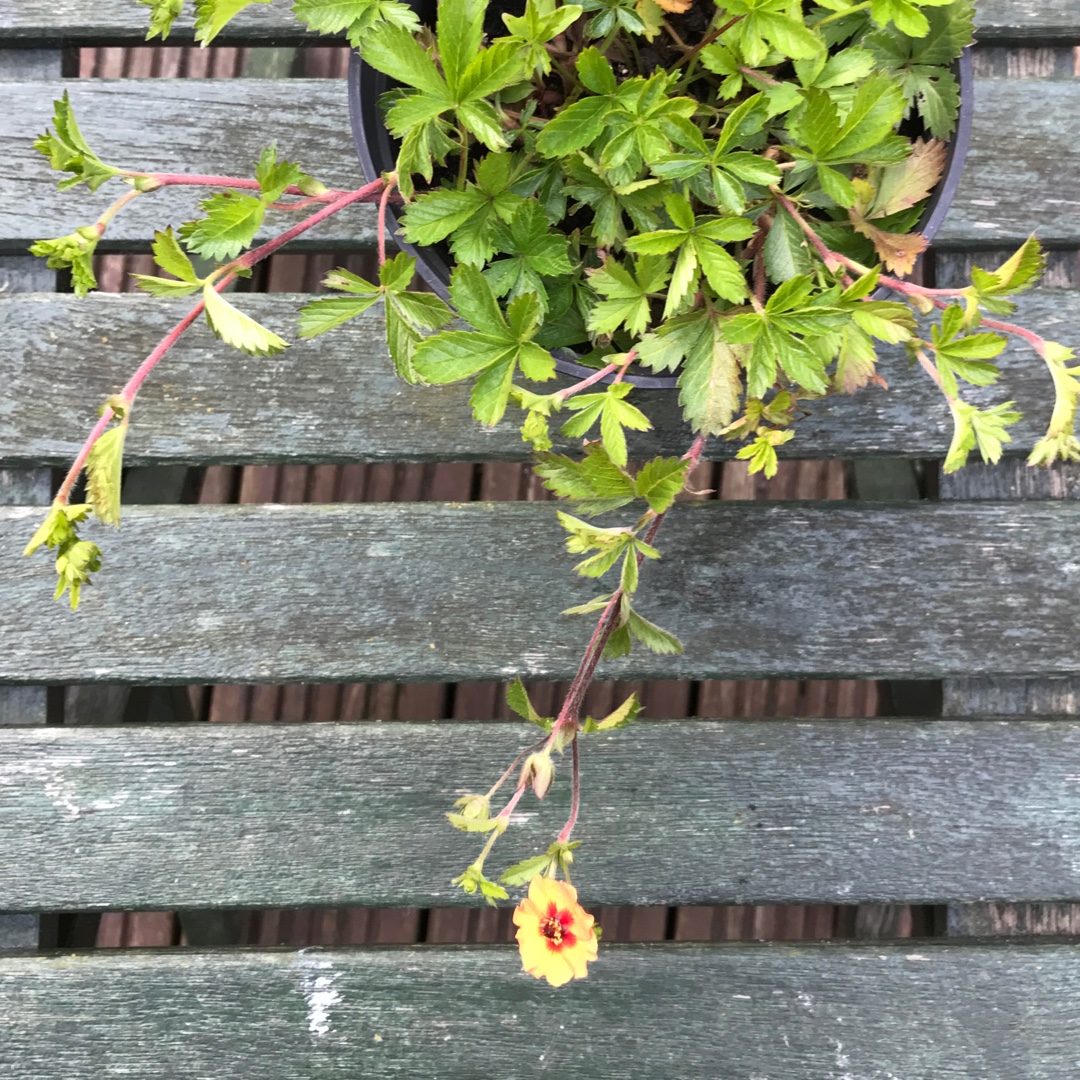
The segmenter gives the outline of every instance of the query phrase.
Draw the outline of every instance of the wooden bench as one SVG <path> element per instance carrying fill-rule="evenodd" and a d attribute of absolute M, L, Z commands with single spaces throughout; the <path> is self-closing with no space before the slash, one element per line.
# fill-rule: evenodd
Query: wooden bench
<path fill-rule="evenodd" d="M 559 678 L 572 674 L 580 644 L 556 613 L 588 592 L 570 576 L 549 508 L 531 503 L 132 507 L 108 545 L 109 567 L 75 616 L 48 603 L 49 575 L 19 554 L 49 495 L 49 470 L 67 464 L 95 403 L 115 389 L 161 325 L 137 297 L 62 295 L 25 246 L 85 221 L 92 198 L 59 195 L 30 143 L 67 87 L 87 136 L 131 164 L 245 172 L 271 129 L 285 152 L 334 184 L 355 176 L 343 88 L 331 81 L 162 81 L 151 105 L 134 82 L 65 79 L 61 46 L 138 43 L 146 12 L 129 1 L 0 0 L 0 288 L 0 538 L 0 890 L 0 1028 L 0 1067 L 18 1078 L 185 1077 L 683 1077 L 788 1080 L 1074 1080 L 1080 1051 L 1080 952 L 1067 938 L 971 940 L 1001 930 L 1080 932 L 1080 747 L 1076 631 L 1080 584 L 1075 470 L 1031 477 L 1014 461 L 940 482 L 941 501 L 919 500 L 904 461 L 942 458 L 949 430 L 934 390 L 897 359 L 887 373 L 892 391 L 824 404 L 792 444 L 803 455 L 854 460 L 860 492 L 885 502 L 689 505 L 672 515 L 663 564 L 649 568 L 648 604 L 687 644 L 680 659 L 642 654 L 607 670 L 621 678 L 862 678 L 942 681 L 945 715 L 865 720 L 646 720 L 590 749 L 580 879 L 586 904 L 948 903 L 950 939 L 875 943 L 606 945 L 590 979 L 558 994 L 524 976 L 505 948 L 33 952 L 40 912 L 162 909 L 210 912 L 269 906 L 441 906 L 464 902 L 449 883 L 474 850 L 441 820 L 458 784 L 490 779 L 470 724 L 59 726 L 55 686 Z M 142 393 L 127 456 L 131 466 L 382 461 L 523 460 L 514 430 L 481 433 L 468 420 L 461 389 L 412 391 L 394 380 L 373 315 L 328 338 L 265 360 L 242 357 L 195 330 Z M 936 269 L 943 284 L 974 254 L 1018 243 L 1034 229 L 1058 254 L 1052 281 L 1076 287 L 1080 227 L 1080 81 L 1066 77 L 1080 16 L 1070 1 L 980 0 L 983 45 L 973 146 L 960 196 L 940 238 Z M 1023 299 L 1021 320 L 1080 342 L 1079 294 L 1044 287 Z M 109 230 L 110 250 L 146 251 L 153 227 L 186 211 L 166 197 L 137 204 Z M 226 39 L 233 44 L 297 43 L 296 28 L 278 2 L 246 13 Z M 308 251 L 369 248 L 373 216 L 356 209 L 305 240 Z M 1023 406 L 1041 399 L 1044 375 L 1029 354 L 1013 351 L 1008 382 Z M 296 298 L 249 295 L 243 304 L 288 337 Z M 497 764 L 517 752 L 522 730 L 483 726 L 484 744 Z M 494 534 L 547 538 L 531 562 L 487 543 Z M 507 601 L 493 603 L 468 589 L 477 552 Z M 674 405 L 647 451 L 682 449 Z M 1029 450 L 1046 418 L 1031 407 L 1012 451 Z M 564 791 L 535 820 L 559 823 Z M 520 579 L 544 584 L 528 597 L 511 589 Z M 549 621 L 550 638 L 522 628 Z"/>

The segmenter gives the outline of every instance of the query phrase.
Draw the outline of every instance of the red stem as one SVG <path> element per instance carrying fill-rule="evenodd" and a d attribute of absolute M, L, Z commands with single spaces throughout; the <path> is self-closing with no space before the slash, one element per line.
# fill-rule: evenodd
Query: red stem
<path fill-rule="evenodd" d="M 600 381 L 608 375 L 617 370 L 619 365 L 612 363 L 599 370 L 592 375 L 554 394 L 561 400 L 565 400 Z"/>
<path fill-rule="evenodd" d="M 572 744 L 572 798 L 570 814 L 566 823 L 557 838 L 557 843 L 564 843 L 568 842 L 578 819 L 580 804 L 580 773 L 578 740 L 575 734 Z"/>
<path fill-rule="evenodd" d="M 378 259 L 380 267 L 386 263 L 386 224 L 387 206 L 394 184 L 386 184 L 380 198 L 378 210 Z"/>
<path fill-rule="evenodd" d="M 199 186 L 226 187 L 247 190 L 262 190 L 259 183 L 256 179 L 199 174 L 141 173 L 128 171 L 120 174 L 127 177 L 151 179 L 160 187 L 173 186 Z M 322 194 L 311 198 L 321 201 L 328 201 L 347 193 L 340 190 L 328 190 Z M 282 194 L 305 196 L 309 194 L 295 185 L 289 185 Z"/>
<path fill-rule="evenodd" d="M 615 612 L 623 596 L 623 590 L 620 586 L 602 612 L 548 741 L 552 742 L 562 726 L 569 726 L 574 729 L 571 738 L 573 761 L 573 783 L 571 813 L 558 838 L 558 842 L 567 842 L 577 821 L 579 809 L 579 771 L 577 737 L 578 718 L 582 701 L 616 622 Z M 683 459 L 689 461 L 688 477 L 699 463 L 708 437 L 699 434 Z M 644 539 L 647 544 L 652 543 L 666 516 L 666 512 L 655 517 Z M 639 553 L 636 558 L 639 566 L 645 557 Z"/>
<path fill-rule="evenodd" d="M 237 278 L 232 268 L 250 268 L 296 237 L 347 206 L 369 197 L 382 187 L 382 180 L 377 180 L 355 191 L 342 194 L 337 200 L 278 236 L 221 268 L 224 274 L 212 287 L 219 293 Z M 159 343 L 140 365 L 118 395 L 130 408 L 142 384 L 157 364 L 204 310 L 204 301 L 200 300 Z M 84 467 L 94 445 L 103 433 L 114 416 L 113 410 L 107 407 L 82 446 L 55 497 L 56 501 L 66 504 L 77 479 Z"/>

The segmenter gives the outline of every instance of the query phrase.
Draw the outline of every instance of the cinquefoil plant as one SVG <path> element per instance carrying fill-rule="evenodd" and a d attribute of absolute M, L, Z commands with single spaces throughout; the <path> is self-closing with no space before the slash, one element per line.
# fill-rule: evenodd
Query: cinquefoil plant
<path fill-rule="evenodd" d="M 1034 239 L 996 270 L 975 270 L 966 289 L 929 289 L 904 281 L 927 242 L 913 229 L 942 173 L 960 99 L 953 64 L 972 37 L 972 0 L 584 0 L 579 4 L 528 0 L 500 13 L 485 0 L 440 0 L 434 28 L 397 0 L 297 0 L 293 12 L 314 31 L 346 34 L 368 64 L 398 81 L 381 103 L 399 151 L 394 171 L 354 191 L 332 191 L 267 148 L 251 179 L 138 172 L 105 163 L 85 144 L 65 96 L 37 146 L 70 187 L 120 181 L 130 188 L 93 224 L 32 248 L 54 267 L 69 267 L 80 295 L 94 286 L 91 257 L 112 216 L 132 199 L 175 184 L 214 188 L 195 219 L 157 233 L 152 250 L 164 276 L 138 276 L 138 286 L 157 296 L 202 297 L 103 409 L 28 551 L 56 549 L 59 589 L 74 606 L 102 554 L 77 528 L 90 515 L 118 525 L 121 452 L 139 385 L 201 313 L 221 340 L 255 356 L 279 352 L 287 344 L 220 295 L 226 285 L 290 239 L 355 202 L 378 202 L 380 273 L 374 282 L 338 269 L 325 282 L 341 295 L 311 301 L 300 313 L 299 336 L 314 338 L 382 302 L 390 356 L 400 376 L 413 384 L 472 380 L 471 404 L 477 422 L 493 426 L 513 409 L 545 484 L 577 509 L 558 513 L 578 574 L 615 583 L 575 612 L 599 617 L 559 716 L 539 717 L 519 680 L 509 690 L 510 705 L 543 732 L 490 790 L 461 799 L 449 821 L 488 840 L 456 883 L 493 901 L 508 896 L 503 886 L 534 885 L 515 917 L 527 969 L 556 983 L 583 976 L 596 951 L 592 925 L 568 885 L 538 882 L 567 871 L 577 844 L 579 735 L 629 723 L 639 710 L 634 697 L 602 721 L 580 716 L 583 696 L 601 658 L 626 654 L 635 641 L 658 652 L 679 652 L 679 642 L 636 609 L 641 564 L 658 557 L 657 532 L 711 436 L 738 440 L 750 470 L 772 475 L 796 419 L 824 395 L 853 392 L 876 380 L 877 343 L 901 344 L 945 394 L 956 426 L 945 469 L 960 468 L 974 449 L 996 462 L 1019 415 L 1008 401 L 985 409 L 964 401 L 962 385 L 987 386 L 1000 377 L 995 360 L 1015 334 L 1048 365 L 1056 399 L 1050 428 L 1031 454 L 1032 464 L 1080 458 L 1073 427 L 1080 388 L 1071 350 L 1007 322 L 1012 296 L 1035 282 L 1044 262 Z M 548 850 L 490 879 L 485 865 L 517 802 L 530 790 L 543 799 L 554 778 L 554 753 L 571 751 L 573 790 L 570 818 Z M 627 432 L 648 429 L 650 397 L 626 380 L 634 365 L 675 375 L 689 433 L 687 454 L 631 466 Z M 413 290 L 414 258 L 386 255 L 388 203 L 404 202 L 403 237 L 420 247 L 441 246 L 453 265 L 450 305 Z M 197 35 L 205 44 L 251 0 L 196 0 Z M 573 348 L 595 374 L 551 392 L 553 349 Z M 319 207 L 312 215 L 246 254 L 268 215 Z M 185 0 L 139 0 L 151 9 L 151 35 L 167 35 Z M 552 454 L 551 426 L 585 442 L 581 455 Z M 87 504 L 69 505 L 74 483 L 87 469 Z M 620 524 L 595 524 L 594 515 L 635 508 Z M 491 803 L 507 781 L 514 791 L 496 812 Z M 209 274 L 197 271 L 188 251 L 216 266 Z"/>

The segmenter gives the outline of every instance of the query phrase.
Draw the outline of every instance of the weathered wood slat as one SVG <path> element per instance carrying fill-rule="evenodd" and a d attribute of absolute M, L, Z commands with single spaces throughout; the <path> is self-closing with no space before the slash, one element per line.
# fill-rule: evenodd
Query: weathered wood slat
<path fill-rule="evenodd" d="M 1009 43 L 1053 42 L 1057 44 L 1068 44 L 1070 39 L 1080 40 L 1080 11 L 1072 0 L 977 0 L 978 40 Z"/>
<path fill-rule="evenodd" d="M 151 96 L 146 80 L 43 82 L 0 85 L 0 113 L 7 119 L 0 140 L 0 183 L 9 194 L 0 211 L 0 251 L 20 251 L 40 236 L 45 222 L 50 235 L 59 235 L 94 219 L 113 197 L 106 188 L 93 195 L 57 192 L 43 159 L 31 149 L 32 140 L 50 121 L 53 100 L 67 87 L 86 136 L 106 159 L 137 168 L 249 175 L 260 148 L 271 135 L 278 139 L 280 151 L 334 186 L 358 182 L 343 84 L 335 80 L 180 80 L 155 80 Z M 1026 80 L 976 80 L 977 105 L 968 167 L 953 209 L 937 240 L 948 246 L 990 246 L 1021 241 L 1037 230 L 1043 241 L 1063 245 L 1080 243 L 1080 215 L 1068 181 L 1080 168 L 1080 144 L 1071 138 L 1072 120 L 1080 111 L 1080 81 Z M 102 249 L 146 250 L 155 227 L 190 216 L 194 195 L 169 190 L 136 202 L 111 224 Z M 358 206 L 325 223 L 297 242 L 300 248 L 360 249 L 373 245 L 373 210 Z"/>
<path fill-rule="evenodd" d="M 298 342 L 278 358 L 250 358 L 222 345 L 202 324 L 187 333 L 140 394 L 125 452 L 129 464 L 481 460 L 526 460 L 529 450 L 509 420 L 493 431 L 480 429 L 470 419 L 467 387 L 409 387 L 395 376 L 386 352 L 381 311 L 376 309 L 315 342 Z M 64 297 L 41 295 L 0 300 L 5 349 L 0 354 L 0 379 L 6 390 L 0 404 L 0 464 L 67 466 L 95 418 L 97 404 L 123 384 L 139 361 L 187 309 L 187 304 L 129 296 Z M 783 452 L 791 457 L 944 456 L 953 429 L 943 397 L 921 370 L 911 366 L 900 350 L 885 350 L 881 370 L 892 389 L 869 388 L 856 395 L 811 404 Z M 1045 431 L 1053 394 L 1045 368 L 1031 351 L 1017 346 L 1003 359 L 1006 372 L 1001 386 L 965 393 L 969 400 L 988 403 L 1014 398 L 1026 416 L 1008 450 L 1024 454 Z M 1040 289 L 1022 297 L 1017 320 L 1065 342 L 1080 342 L 1080 292 Z M 658 432 L 634 437 L 634 454 L 683 453 L 689 438 L 673 393 L 648 391 L 650 412 L 657 419 Z M 295 341 L 295 315 L 302 297 L 249 295 L 237 299 L 242 308 Z M 740 444 L 712 439 L 708 454 L 730 459 Z"/>
<path fill-rule="evenodd" d="M 908 901 L 924 903 L 978 898 L 1051 900 L 1080 894 L 1080 721 L 754 721 L 656 721 L 585 741 L 579 889 L 594 904 Z M 0 909 L 39 910 L 356 905 L 426 906 L 473 903 L 450 883 L 477 853 L 478 838 L 452 830 L 442 816 L 462 790 L 483 789 L 534 737 L 527 725 L 449 724 L 212 725 L 63 729 L 10 729 L 0 741 L 0 835 L 4 836 L 5 870 L 0 879 Z M 568 811 L 568 773 L 544 803 L 523 802 L 520 823 L 496 847 L 493 870 L 531 854 L 557 832 Z"/>
<path fill-rule="evenodd" d="M 96 0 L 92 5 L 73 0 L 7 0 L 0 12 L 0 30 L 7 41 L 21 45 L 56 42 L 57 37 L 78 44 L 137 44 L 144 38 L 149 14 L 127 0 Z M 978 13 L 981 40 L 1016 41 L 1080 38 L 1080 16 L 1071 0 L 979 0 Z M 285 44 L 304 39 L 306 31 L 290 14 L 291 0 L 277 0 L 271 5 L 255 4 L 226 26 L 218 42 L 225 44 Z M 186 43 L 192 39 L 193 18 L 183 17 L 178 20 L 168 43 Z"/>
<path fill-rule="evenodd" d="M 0 1021 L 5 1059 L 34 1080 L 99 1080 L 104 1063 L 116 1073 L 224 1080 L 241 1074 L 253 1080 L 439 1076 L 445 1080 L 469 1080 L 511 1069 L 515 1078 L 546 1075 L 593 1080 L 674 1076 L 682 1078 L 767 1077 L 771 1080 L 805 1080 L 809 1077 L 948 1077 L 953 1080 L 1075 1080 L 1080 956 L 1073 947 L 1058 945 L 975 946 L 693 945 L 607 946 L 587 981 L 557 995 L 519 972 L 516 955 L 508 948 L 413 947 L 366 951 L 290 951 L 230 954 L 140 952 L 0 960 Z"/>
<path fill-rule="evenodd" d="M 44 558 L 19 558 L 41 510 L 0 507 L 0 676 L 3 681 L 228 682 L 505 679 L 518 675 L 562 679 L 575 671 L 589 627 L 558 612 L 595 595 L 597 583 L 574 577 L 552 509 L 539 503 L 374 505 L 132 508 L 120 533 L 92 531 L 105 544 L 106 569 L 75 615 L 49 602 L 52 571 Z M 658 541 L 665 558 L 643 573 L 642 611 L 683 637 L 685 656 L 663 658 L 644 651 L 601 668 L 606 678 L 909 677 L 1064 674 L 1076 671 L 1075 628 L 1080 579 L 1074 555 L 1080 504 L 874 506 L 700 503 L 680 506 Z"/>
<path fill-rule="evenodd" d="M 83 133 L 104 159 L 130 168 L 250 176 L 261 145 L 276 138 L 281 155 L 299 162 L 331 187 L 353 187 L 363 183 L 352 140 L 344 82 L 324 79 L 164 79 L 156 80 L 78 80 L 0 84 L 0 114 L 6 117 L 0 136 L 0 185 L 9 193 L 8 206 L 0 214 L 0 251 L 20 252 L 45 229 L 52 237 L 92 220 L 122 191 L 112 184 L 89 196 L 85 191 L 58 193 L 44 158 L 32 149 L 33 138 L 51 122 L 52 101 L 68 89 Z M 147 250 L 154 229 L 190 218 L 204 190 L 187 188 L 155 193 L 152 200 L 139 200 L 113 222 L 102 250 Z M 374 244 L 374 209 L 361 206 L 344 211 L 298 240 L 291 250 L 371 248 Z M 295 222 L 295 215 L 279 214 L 264 235 L 270 236 Z"/>

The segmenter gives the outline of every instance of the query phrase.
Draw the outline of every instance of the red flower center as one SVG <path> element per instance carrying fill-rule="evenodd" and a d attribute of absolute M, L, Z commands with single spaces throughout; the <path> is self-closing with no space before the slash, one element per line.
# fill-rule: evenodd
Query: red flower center
<path fill-rule="evenodd" d="M 576 941 L 576 937 L 569 929 L 573 919 L 572 913 L 567 910 L 559 911 L 556 904 L 553 902 L 549 904 L 547 913 L 540 926 L 540 932 L 548 941 L 552 948 L 559 949 L 565 946 L 572 947 Z"/>

